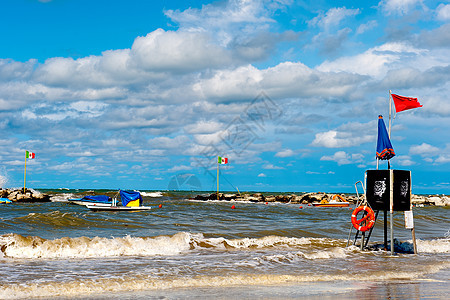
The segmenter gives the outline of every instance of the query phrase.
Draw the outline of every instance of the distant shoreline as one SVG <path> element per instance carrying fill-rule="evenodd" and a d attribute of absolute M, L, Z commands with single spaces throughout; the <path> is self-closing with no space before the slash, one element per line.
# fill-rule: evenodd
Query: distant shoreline
<path fill-rule="evenodd" d="M 301 204 L 309 204 L 326 201 L 327 202 L 337 199 L 337 201 L 345 201 L 351 204 L 355 204 L 358 200 L 355 193 L 328 193 L 322 192 L 302 193 L 287 193 L 253 192 L 231 193 L 220 193 L 218 198 L 216 192 L 206 191 L 202 192 L 194 191 L 183 191 L 145 190 L 150 191 L 161 192 L 163 196 L 172 193 L 189 193 L 193 195 L 190 199 L 204 201 L 213 200 L 234 201 L 262 203 L 271 202 Z M 46 192 L 41 192 L 38 190 L 26 188 L 25 193 L 22 188 L 14 189 L 6 189 L 0 188 L 0 198 L 7 198 L 13 202 L 48 202 L 52 201 L 52 195 L 61 193 L 90 194 L 107 194 L 116 193 L 118 190 L 100 189 L 42 189 Z M 445 195 L 421 195 L 413 194 L 411 197 L 411 203 L 414 205 L 450 206 L 450 197 Z"/>

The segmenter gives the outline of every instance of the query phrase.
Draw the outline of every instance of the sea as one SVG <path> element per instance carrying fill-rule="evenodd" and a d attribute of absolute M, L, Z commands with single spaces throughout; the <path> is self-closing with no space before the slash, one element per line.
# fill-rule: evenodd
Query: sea
<path fill-rule="evenodd" d="M 394 212 L 395 254 L 384 250 L 383 215 L 379 216 L 369 240 L 369 249 L 361 250 L 350 222 L 353 207 L 316 207 L 305 204 L 236 202 L 230 201 L 201 201 L 191 200 L 200 192 L 180 191 L 141 191 L 145 206 L 151 206 L 152 210 L 135 212 L 96 212 L 79 205 L 69 203 L 68 199 L 95 194 L 117 195 L 117 191 L 56 189 L 39 191 L 50 194 L 52 202 L 0 204 L 0 299 L 139 299 L 377 299 L 447 299 L 450 292 L 450 207 L 423 206 L 413 208 L 417 254 L 413 253 L 412 229 L 406 229 L 403 212 Z"/>

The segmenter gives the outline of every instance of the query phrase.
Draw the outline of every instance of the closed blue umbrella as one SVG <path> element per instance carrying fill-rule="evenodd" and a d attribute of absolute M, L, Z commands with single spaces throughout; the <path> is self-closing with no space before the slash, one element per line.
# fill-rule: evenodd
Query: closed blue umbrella
<path fill-rule="evenodd" d="M 395 153 L 389 138 L 383 118 L 380 114 L 379 116 L 378 121 L 378 137 L 377 144 L 376 157 L 381 160 L 388 160 L 395 156 Z"/>

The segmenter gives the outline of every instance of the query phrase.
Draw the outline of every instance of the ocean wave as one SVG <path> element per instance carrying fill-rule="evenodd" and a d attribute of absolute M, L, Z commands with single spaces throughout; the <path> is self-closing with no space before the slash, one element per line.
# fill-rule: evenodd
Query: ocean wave
<path fill-rule="evenodd" d="M 346 241 L 342 239 L 317 238 L 269 236 L 258 238 L 229 239 L 225 238 L 206 238 L 200 233 L 195 234 L 182 232 L 169 236 L 143 237 L 133 237 L 129 236 L 114 238 L 108 238 L 96 237 L 92 238 L 84 237 L 71 238 L 67 237 L 52 240 L 33 236 L 24 237 L 18 234 L 9 234 L 0 236 L 0 244 L 1 252 L 4 257 L 17 258 L 41 258 L 45 259 L 72 258 L 96 258 L 100 257 L 177 255 L 184 252 L 210 250 L 219 251 L 262 250 L 260 249 L 273 250 L 292 251 L 295 255 L 309 260 L 322 259 L 344 258 L 351 254 L 360 250 L 354 246 L 346 247 Z M 445 239 L 426 241 L 418 240 L 418 253 L 450 253 L 450 239 Z M 404 243 L 410 245 L 409 241 Z"/>
<path fill-rule="evenodd" d="M 75 297 L 126 292 L 165 290 L 184 288 L 190 289 L 201 288 L 214 288 L 246 286 L 283 286 L 301 284 L 312 282 L 317 283 L 340 282 L 344 284 L 352 282 L 371 282 L 392 280 L 396 281 L 418 279 L 425 274 L 437 272 L 444 268 L 448 268 L 448 263 L 442 266 L 436 266 L 431 269 L 427 268 L 413 272 L 401 271 L 385 271 L 363 276 L 359 274 L 317 274 L 313 275 L 309 274 L 245 274 L 231 274 L 224 276 L 203 275 L 194 277 L 177 277 L 157 278 L 147 275 L 137 275 L 132 278 L 128 276 L 113 278 L 105 278 L 77 280 L 62 282 L 57 281 L 22 284 L 6 284 L 0 285 L 0 299 L 12 299 L 46 297 Z M 349 284 L 348 289 L 353 285 Z"/>
<path fill-rule="evenodd" d="M 161 192 L 140 192 L 142 196 L 149 197 L 163 197 L 163 193 Z"/>
<path fill-rule="evenodd" d="M 44 225 L 49 225 L 53 227 L 64 227 L 62 228 L 71 227 L 71 228 L 78 227 L 82 227 L 98 225 L 95 221 L 91 221 L 87 220 L 77 213 L 73 212 L 50 211 L 52 212 L 38 213 L 28 213 L 27 215 L 13 219 L 15 223 L 28 224 L 36 225 L 41 227 Z"/>
<path fill-rule="evenodd" d="M 419 253 L 450 253 L 450 238 L 442 238 L 444 239 L 424 240 L 417 240 L 417 249 Z"/>
<path fill-rule="evenodd" d="M 68 202 L 68 200 L 74 198 L 75 194 L 71 193 L 58 193 L 60 194 L 55 194 L 50 197 L 50 201 L 55 202 Z"/>
<path fill-rule="evenodd" d="M 128 236 L 121 238 L 102 238 L 98 237 L 92 238 L 84 237 L 72 238 L 66 237 L 53 240 L 36 237 L 26 237 L 16 234 L 11 234 L 0 236 L 0 245 L 1 251 L 4 257 L 17 258 L 26 258 L 30 259 L 37 258 L 49 259 L 68 258 L 90 258 L 107 257 L 132 256 L 175 255 L 190 249 L 190 235 L 182 232 L 171 236 L 145 237 L 132 237 Z"/>

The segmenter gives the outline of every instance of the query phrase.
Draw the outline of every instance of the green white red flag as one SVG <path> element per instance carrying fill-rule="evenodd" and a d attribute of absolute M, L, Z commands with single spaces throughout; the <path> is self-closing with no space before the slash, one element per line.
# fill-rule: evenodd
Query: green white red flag
<path fill-rule="evenodd" d="M 30 159 L 34 159 L 35 157 L 35 153 L 27 151 L 26 152 L 26 158 Z"/>
<path fill-rule="evenodd" d="M 222 157 L 219 156 L 218 159 L 218 164 L 227 164 L 228 162 L 228 158 Z"/>

